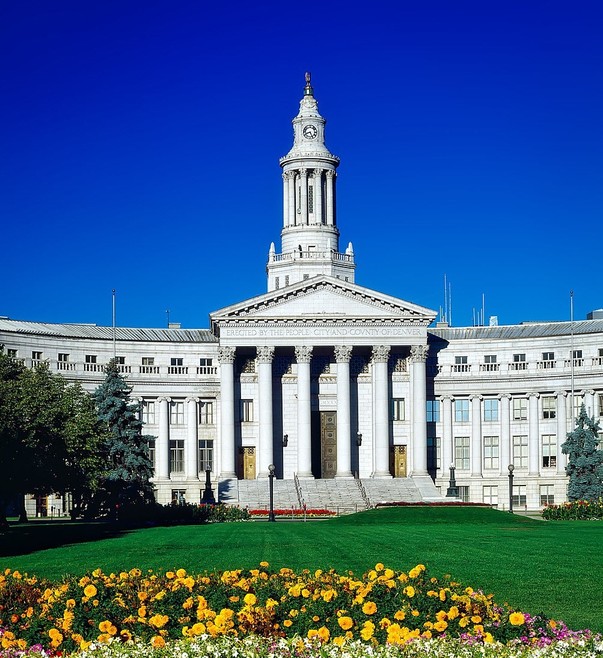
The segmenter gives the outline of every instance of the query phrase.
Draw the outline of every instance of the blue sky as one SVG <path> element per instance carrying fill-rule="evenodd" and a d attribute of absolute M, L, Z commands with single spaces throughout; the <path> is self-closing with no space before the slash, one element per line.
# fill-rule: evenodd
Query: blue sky
<path fill-rule="evenodd" d="M 23 320 L 111 324 L 112 288 L 117 290 L 117 323 L 124 326 L 166 326 L 167 312 L 184 327 L 207 327 L 209 312 L 266 291 L 265 265 L 271 240 L 279 249 L 282 206 L 279 158 L 289 150 L 306 71 L 310 71 L 320 111 L 327 119 L 327 146 L 339 157 L 338 216 L 342 249 L 352 240 L 357 258 L 356 283 L 437 310 L 444 305 L 444 275 L 451 284 L 453 325 L 470 325 L 485 296 L 485 316 L 497 315 L 500 323 L 569 319 L 569 291 L 573 288 L 576 319 L 603 305 L 601 244 L 603 236 L 603 7 L 601 0 L 568 2 L 517 0 L 413 0 L 321 3 L 168 1 L 0 0 L 0 211 L 2 255 L 1 315 Z"/>

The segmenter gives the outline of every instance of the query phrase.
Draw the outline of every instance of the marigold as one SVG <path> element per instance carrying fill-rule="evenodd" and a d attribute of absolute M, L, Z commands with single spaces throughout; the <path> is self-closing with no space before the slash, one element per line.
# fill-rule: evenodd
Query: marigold
<path fill-rule="evenodd" d="M 509 617 L 509 621 L 511 625 L 518 626 L 523 625 L 525 622 L 525 616 L 520 612 L 512 612 Z"/>
<path fill-rule="evenodd" d="M 338 623 L 341 628 L 346 631 L 350 629 L 354 624 L 354 623 L 351 617 L 347 616 L 342 616 L 338 618 Z"/>
<path fill-rule="evenodd" d="M 374 614 L 377 610 L 377 605 L 372 601 L 367 601 L 362 607 L 363 614 L 370 615 Z"/>
<path fill-rule="evenodd" d="M 254 606 L 257 602 L 257 598 L 254 593 L 249 593 L 245 595 L 244 600 L 245 604 L 249 606 Z"/>
<path fill-rule="evenodd" d="M 158 635 L 156 635 L 151 638 L 150 643 L 154 648 L 161 648 L 165 646 L 165 641 L 163 637 Z"/>
<path fill-rule="evenodd" d="M 90 584 L 84 588 L 84 595 L 89 598 L 94 597 L 97 593 L 97 589 L 94 585 Z"/>

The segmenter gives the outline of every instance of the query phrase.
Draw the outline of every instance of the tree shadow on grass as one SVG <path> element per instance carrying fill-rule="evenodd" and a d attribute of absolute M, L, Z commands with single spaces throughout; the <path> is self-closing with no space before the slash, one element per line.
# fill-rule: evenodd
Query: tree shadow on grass
<path fill-rule="evenodd" d="M 106 521 L 50 521 L 44 520 L 25 523 L 11 524 L 9 529 L 0 532 L 0 557 L 5 557 L 29 554 L 42 550 L 73 544 L 96 541 L 119 536 L 123 534 L 128 530 L 115 523 Z"/>

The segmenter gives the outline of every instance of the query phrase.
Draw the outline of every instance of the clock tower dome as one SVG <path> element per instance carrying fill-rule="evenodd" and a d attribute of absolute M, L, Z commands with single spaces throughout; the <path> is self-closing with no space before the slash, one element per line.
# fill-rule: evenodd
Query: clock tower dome
<path fill-rule="evenodd" d="M 339 158 L 331 153 L 325 145 L 325 119 L 318 113 L 318 104 L 314 96 L 310 73 L 306 73 L 304 93 L 297 116 L 293 119 L 294 143 L 288 154 L 279 160 L 283 171 L 283 227 L 281 233 L 281 253 L 277 253 L 273 242 L 270 247 L 267 269 L 268 275 L 268 291 L 272 291 L 317 275 L 327 275 L 354 283 L 355 262 L 351 242 L 344 253 L 339 253 L 339 234 L 336 217 L 336 170 L 339 164 Z"/>

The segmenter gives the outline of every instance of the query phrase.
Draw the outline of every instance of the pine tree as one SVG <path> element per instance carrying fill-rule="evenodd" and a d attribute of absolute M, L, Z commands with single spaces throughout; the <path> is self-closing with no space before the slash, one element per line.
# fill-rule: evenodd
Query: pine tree
<path fill-rule="evenodd" d="M 107 430 L 107 436 L 104 447 L 105 471 L 100 483 L 98 499 L 99 507 L 104 506 L 113 512 L 120 506 L 153 500 L 153 487 L 150 480 L 153 474 L 153 466 L 149 457 L 148 442 L 152 437 L 142 434 L 143 423 L 140 419 L 140 405 L 130 401 L 131 390 L 120 373 L 115 360 L 111 360 L 105 370 L 105 380 L 95 391 L 94 396 L 99 418 Z"/>
<path fill-rule="evenodd" d="M 569 501 L 580 500 L 597 500 L 603 496 L 603 451 L 598 449 L 599 440 L 598 433 L 602 430 L 594 418 L 589 418 L 583 403 L 578 419 L 577 417 L 575 430 L 567 434 L 566 442 L 562 444 L 562 452 L 568 455 L 568 463 L 566 467 L 566 472 L 569 477 L 568 492 Z"/>

